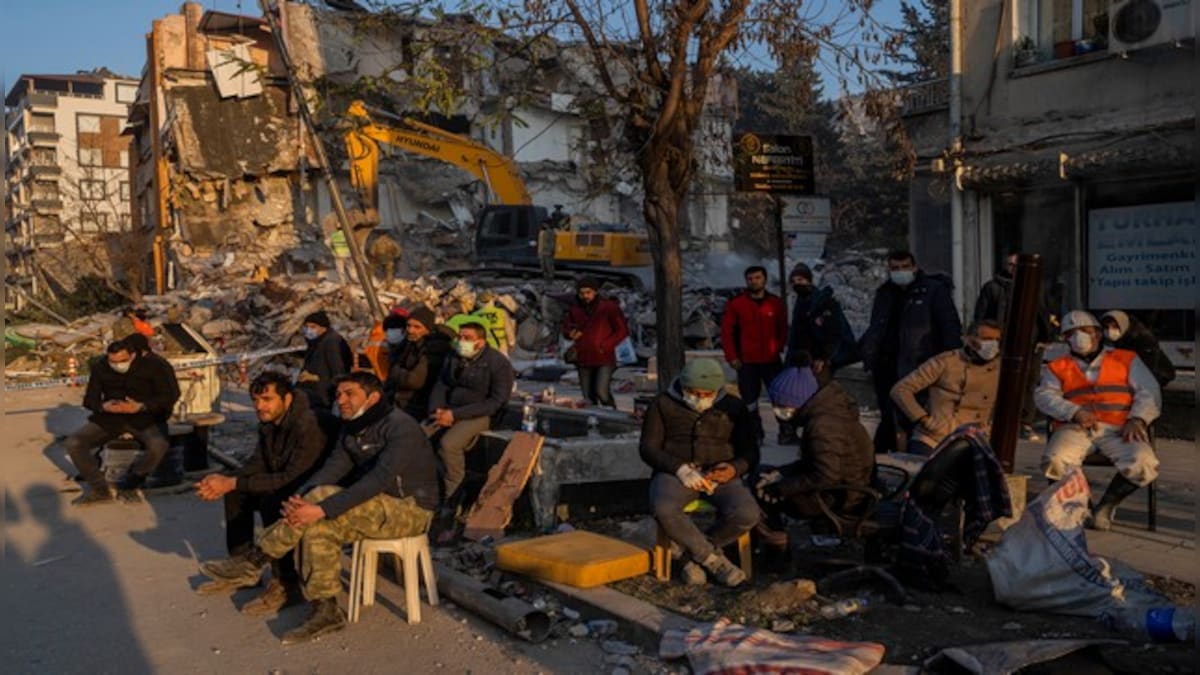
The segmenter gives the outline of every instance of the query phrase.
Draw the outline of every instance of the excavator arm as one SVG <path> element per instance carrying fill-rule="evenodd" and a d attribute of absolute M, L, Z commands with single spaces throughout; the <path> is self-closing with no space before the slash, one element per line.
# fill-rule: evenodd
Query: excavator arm
<path fill-rule="evenodd" d="M 507 205 L 530 205 L 533 201 L 514 161 L 476 141 L 409 118 L 399 119 L 396 126 L 386 125 L 374 120 L 363 102 L 354 100 L 349 107 L 348 115 L 355 124 L 344 133 L 344 140 L 350 161 L 352 185 L 359 191 L 365 202 L 365 207 L 378 209 L 378 186 L 379 144 L 383 143 L 411 153 L 441 160 L 454 165 L 476 177 L 486 185 L 494 201 Z"/>

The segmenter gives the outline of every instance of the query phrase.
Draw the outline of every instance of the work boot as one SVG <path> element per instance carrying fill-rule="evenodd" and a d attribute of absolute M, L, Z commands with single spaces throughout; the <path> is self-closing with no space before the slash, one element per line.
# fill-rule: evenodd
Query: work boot
<path fill-rule="evenodd" d="M 722 584 L 728 587 L 735 587 L 745 582 L 747 578 L 744 572 L 730 561 L 721 553 L 715 551 L 700 562 L 704 569 Z"/>
<path fill-rule="evenodd" d="M 1116 509 L 1120 502 L 1137 490 L 1138 486 L 1127 479 L 1124 475 L 1117 473 L 1107 488 L 1100 501 L 1093 511 L 1089 528 L 1094 530 L 1105 531 L 1111 530 L 1113 517 Z"/>
<path fill-rule="evenodd" d="M 237 591 L 239 587 L 223 581 L 210 580 L 201 584 L 194 589 L 195 594 L 203 596 L 218 595 L 228 595 Z"/>
<path fill-rule="evenodd" d="M 90 485 L 86 492 L 72 502 L 72 505 L 79 507 L 85 507 L 103 504 L 110 504 L 115 502 L 117 494 L 109 483 L 104 483 L 100 485 Z"/>
<path fill-rule="evenodd" d="M 201 572 L 215 581 L 221 581 L 240 587 L 251 587 L 258 584 L 270 562 L 270 558 L 257 547 L 243 556 L 238 556 L 226 559 L 206 562 L 201 565 Z"/>
<path fill-rule="evenodd" d="M 117 487 L 117 497 L 122 501 L 128 503 L 140 503 L 144 501 L 144 496 L 142 490 L 147 477 L 129 473 L 118 482 Z"/>
<path fill-rule="evenodd" d="M 281 639 L 282 645 L 291 645 L 311 641 L 323 635 L 338 631 L 345 627 L 347 623 L 345 615 L 339 607 L 335 598 L 325 598 L 311 602 L 312 610 L 310 616 L 301 626 L 284 634 Z"/>
<path fill-rule="evenodd" d="M 703 568 L 694 561 L 690 560 L 681 567 L 681 574 L 685 584 L 691 586 L 701 586 L 707 584 L 707 575 Z"/>
<path fill-rule="evenodd" d="M 275 616 L 288 602 L 288 589 L 282 581 L 273 577 L 260 595 L 246 603 L 240 610 L 242 614 L 250 616 Z"/>

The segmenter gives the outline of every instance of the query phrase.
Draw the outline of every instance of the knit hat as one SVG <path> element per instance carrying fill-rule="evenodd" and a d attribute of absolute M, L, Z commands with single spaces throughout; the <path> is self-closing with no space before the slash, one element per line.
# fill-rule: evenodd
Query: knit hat
<path fill-rule="evenodd" d="M 330 320 L 326 313 L 322 310 L 315 311 L 304 318 L 304 323 L 311 323 L 328 329 L 331 325 Z"/>
<path fill-rule="evenodd" d="M 707 358 L 699 358 L 687 362 L 680 377 L 680 383 L 684 388 L 705 391 L 718 391 L 726 384 L 725 374 L 720 364 L 715 360 Z"/>
<path fill-rule="evenodd" d="M 813 274 L 809 266 L 803 263 L 799 263 L 794 266 L 789 275 L 789 280 L 797 276 L 803 277 L 811 283 L 813 282 Z"/>
<path fill-rule="evenodd" d="M 407 318 L 399 314 L 392 312 L 385 317 L 382 323 L 383 330 L 400 329 L 404 329 L 407 324 Z"/>
<path fill-rule="evenodd" d="M 396 305 L 390 310 L 389 315 L 399 316 L 402 319 L 407 319 L 410 313 L 409 310 L 401 305 Z"/>
<path fill-rule="evenodd" d="M 1112 319 L 1116 323 L 1121 335 L 1124 336 L 1129 330 L 1131 322 L 1127 313 L 1119 310 L 1112 310 L 1102 315 L 1101 320 L 1101 324 L 1106 319 Z"/>
<path fill-rule="evenodd" d="M 597 278 L 592 276 L 584 276 L 579 278 L 576 284 L 577 290 L 581 290 L 585 288 L 589 288 L 598 291 L 600 290 L 600 284 Z"/>
<path fill-rule="evenodd" d="M 420 306 L 412 311 L 409 316 L 409 320 L 414 320 L 422 324 L 427 330 L 432 331 L 436 328 L 436 316 L 432 310 L 425 306 Z"/>
<path fill-rule="evenodd" d="M 773 405 L 781 407 L 800 408 L 804 406 L 818 390 L 819 386 L 810 367 L 789 367 L 784 370 L 773 380 L 768 388 L 768 395 Z"/>

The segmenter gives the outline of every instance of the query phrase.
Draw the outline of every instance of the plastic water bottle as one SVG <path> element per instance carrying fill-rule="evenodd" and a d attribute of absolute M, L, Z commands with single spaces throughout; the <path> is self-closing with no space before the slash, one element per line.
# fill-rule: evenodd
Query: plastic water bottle
<path fill-rule="evenodd" d="M 1154 607 L 1126 608 L 1104 616 L 1103 620 L 1112 628 L 1132 639 L 1148 639 L 1153 642 L 1192 642 L 1195 638 L 1195 615 L 1192 609 L 1172 606 Z"/>
<path fill-rule="evenodd" d="M 822 617 L 826 619 L 833 619 L 847 616 L 867 610 L 871 604 L 870 598 L 865 596 L 858 597 L 840 600 L 832 604 L 824 606 L 820 610 Z"/>
<path fill-rule="evenodd" d="M 588 429 L 587 433 L 587 437 L 591 439 L 596 439 L 601 437 L 598 418 L 594 415 L 589 415 L 587 422 Z"/>
<path fill-rule="evenodd" d="M 533 433 L 537 431 L 538 418 L 537 409 L 534 403 L 532 396 L 525 396 L 522 411 L 522 422 L 521 427 L 522 431 Z"/>

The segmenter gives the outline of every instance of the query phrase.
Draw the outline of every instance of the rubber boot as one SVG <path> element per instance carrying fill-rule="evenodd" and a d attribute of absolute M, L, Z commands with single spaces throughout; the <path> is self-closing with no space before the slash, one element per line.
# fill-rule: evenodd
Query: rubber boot
<path fill-rule="evenodd" d="M 1103 495 L 1099 503 L 1093 511 L 1090 525 L 1090 529 L 1102 531 L 1109 531 L 1112 526 L 1112 519 L 1120 502 L 1137 490 L 1138 486 L 1127 479 L 1124 475 L 1117 473 Z"/>
<path fill-rule="evenodd" d="M 281 641 L 283 645 L 297 644 L 313 640 L 323 635 L 338 631 L 348 625 L 345 615 L 339 607 L 335 598 L 325 598 L 311 602 L 312 611 L 305 623 L 282 636 Z"/>

